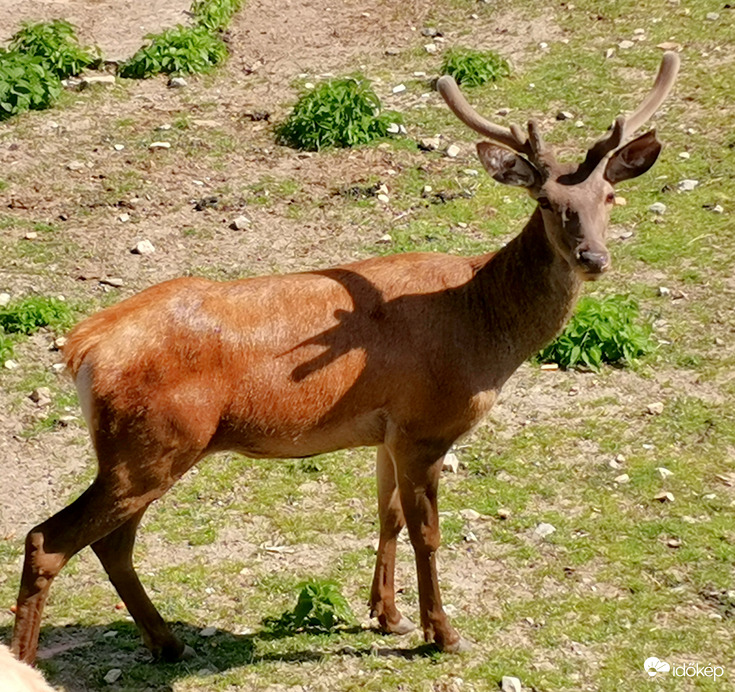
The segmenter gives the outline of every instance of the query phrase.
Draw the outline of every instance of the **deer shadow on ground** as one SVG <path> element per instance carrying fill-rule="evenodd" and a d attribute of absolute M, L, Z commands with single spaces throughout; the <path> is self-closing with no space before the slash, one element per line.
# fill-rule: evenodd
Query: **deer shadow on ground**
<path fill-rule="evenodd" d="M 362 642 L 354 647 L 344 640 L 351 635 L 371 631 L 358 626 L 338 629 L 315 637 L 311 634 L 275 631 L 265 628 L 244 635 L 217 628 L 211 636 L 203 637 L 201 626 L 183 622 L 170 623 L 172 631 L 194 651 L 194 655 L 178 663 L 155 661 L 142 643 L 134 623 L 120 620 L 104 625 L 46 626 L 42 628 L 36 665 L 51 685 L 63 688 L 69 692 L 86 692 L 111 688 L 104 677 L 117 668 L 122 674 L 114 681 L 114 689 L 153 692 L 169 692 L 178 679 L 194 676 L 204 680 L 233 669 L 273 662 L 297 664 L 320 661 L 327 657 L 362 658 L 372 656 L 411 659 L 432 656 L 438 651 L 434 645 L 423 644 L 412 648 L 399 648 L 392 645 L 400 639 L 385 634 L 385 646 L 380 641 L 367 645 Z M 288 650 L 273 652 L 267 643 L 287 638 L 295 640 L 303 639 L 303 645 L 288 644 Z M 0 626 L 0 641 L 9 642 L 13 628 Z"/>

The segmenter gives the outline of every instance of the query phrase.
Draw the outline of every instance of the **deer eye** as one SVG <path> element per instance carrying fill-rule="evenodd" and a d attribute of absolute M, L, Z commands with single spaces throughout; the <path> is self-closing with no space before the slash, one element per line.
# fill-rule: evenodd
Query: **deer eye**
<path fill-rule="evenodd" d="M 613 204 L 615 201 L 615 197 L 616 199 L 614 192 L 610 192 L 606 197 L 606 200 L 605 200 L 607 204 Z"/>
<path fill-rule="evenodd" d="M 538 204 L 542 209 L 549 210 L 553 207 L 552 206 L 548 198 L 546 197 L 540 197 L 536 200 Z"/>

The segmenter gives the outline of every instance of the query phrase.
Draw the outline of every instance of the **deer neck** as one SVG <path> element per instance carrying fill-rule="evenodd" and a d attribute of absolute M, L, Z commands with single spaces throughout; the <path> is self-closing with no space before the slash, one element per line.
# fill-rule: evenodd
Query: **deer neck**
<path fill-rule="evenodd" d="M 475 289 L 481 302 L 487 329 L 485 338 L 491 340 L 491 351 L 496 359 L 499 354 L 506 362 L 504 380 L 521 364 L 554 338 L 563 328 L 571 315 L 579 295 L 582 282 L 567 262 L 554 251 L 548 239 L 540 209 L 537 208 L 522 232 L 496 254 L 480 263 L 476 276 Z"/>

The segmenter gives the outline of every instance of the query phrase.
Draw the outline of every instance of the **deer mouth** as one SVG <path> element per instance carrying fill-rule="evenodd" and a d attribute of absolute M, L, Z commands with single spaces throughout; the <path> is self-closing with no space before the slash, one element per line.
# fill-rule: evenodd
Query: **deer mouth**
<path fill-rule="evenodd" d="M 576 254 L 576 268 L 582 279 L 586 281 L 594 281 L 598 279 L 609 270 L 611 264 L 609 253 L 605 251 L 599 251 L 579 250 Z"/>

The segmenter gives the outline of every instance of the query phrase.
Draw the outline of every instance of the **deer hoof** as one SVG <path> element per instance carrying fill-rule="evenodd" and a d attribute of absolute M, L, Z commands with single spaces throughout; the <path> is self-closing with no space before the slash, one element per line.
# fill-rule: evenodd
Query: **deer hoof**
<path fill-rule="evenodd" d="M 460 636 L 454 641 L 448 643 L 444 642 L 436 641 L 438 648 L 445 653 L 460 654 L 468 652 L 472 650 L 472 645 L 468 640 Z"/>
<path fill-rule="evenodd" d="M 385 622 L 385 624 L 381 623 L 382 628 L 385 632 L 398 635 L 404 635 L 409 633 L 416 629 L 415 624 L 410 620 L 404 616 L 401 616 L 400 620 L 396 623 Z"/>

